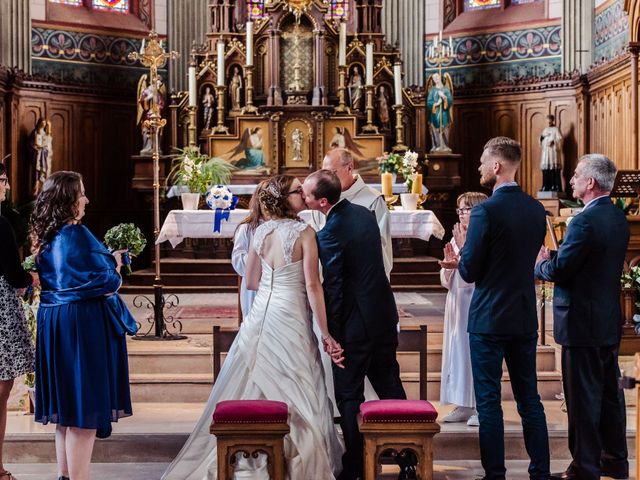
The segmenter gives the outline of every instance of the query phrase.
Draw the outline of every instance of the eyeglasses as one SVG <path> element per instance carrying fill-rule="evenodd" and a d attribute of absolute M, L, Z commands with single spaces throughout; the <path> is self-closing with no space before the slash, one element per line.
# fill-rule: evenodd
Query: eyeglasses
<path fill-rule="evenodd" d="M 468 214 L 471 212 L 472 208 L 470 207 L 465 207 L 461 208 L 457 208 L 456 210 L 457 215 Z"/>
<path fill-rule="evenodd" d="M 7 185 L 8 185 L 9 181 L 8 177 L 0 177 L 0 184 Z"/>
<path fill-rule="evenodd" d="M 287 194 L 287 196 L 295 194 L 300 194 L 300 196 L 303 192 L 303 191 L 302 187 L 298 187 L 297 189 L 290 191 Z"/>

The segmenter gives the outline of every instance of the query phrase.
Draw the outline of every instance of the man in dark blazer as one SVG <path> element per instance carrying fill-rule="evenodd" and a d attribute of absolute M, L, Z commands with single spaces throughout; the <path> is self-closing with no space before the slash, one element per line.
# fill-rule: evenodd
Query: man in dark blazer
<path fill-rule="evenodd" d="M 493 189 L 492 197 L 473 208 L 466 237 L 457 238 L 458 245 L 463 244 L 460 259 L 448 254 L 442 263 L 447 268 L 457 268 L 462 279 L 469 283 L 476 283 L 470 306 L 468 327 L 473 378 L 480 425 L 479 434 L 481 457 L 486 479 L 504 479 L 506 474 L 504 459 L 504 430 L 501 393 L 502 363 L 506 362 L 512 388 L 522 422 L 526 448 L 530 458 L 529 475 L 531 479 L 547 479 L 549 475 L 549 456 L 548 435 L 544 410 L 537 390 L 536 357 L 537 327 L 536 299 L 533 273 L 536 257 L 544 240 L 546 229 L 545 211 L 541 204 L 523 192 L 515 181 L 515 176 L 520 163 L 521 149 L 517 141 L 504 137 L 496 137 L 485 145 L 479 169 L 481 185 Z"/>
<path fill-rule="evenodd" d="M 340 199 L 341 188 L 339 179 L 330 170 L 320 170 L 308 176 L 303 185 L 306 205 L 327 215 L 326 225 L 317 234 L 319 256 L 323 269 L 323 283 L 329 331 L 344 349 L 344 368 L 333 368 L 336 403 L 341 415 L 341 425 L 347 450 L 343 457 L 343 470 L 339 480 L 354 480 L 363 475 L 363 439 L 356 422 L 360 405 L 364 400 L 364 380 L 366 375 L 380 399 L 406 399 L 399 372 L 399 366 L 396 359 L 398 315 L 394 297 L 385 272 L 380 234 L 374 213 L 365 208 Z"/>
<path fill-rule="evenodd" d="M 568 469 L 557 478 L 596 480 L 602 475 L 617 478 L 628 478 L 626 434 L 626 415 L 623 391 L 619 388 L 618 350 L 621 337 L 620 279 L 629 239 L 629 228 L 624 213 L 612 203 L 609 195 L 612 190 L 617 168 L 606 156 L 592 153 L 581 158 L 570 181 L 574 196 L 585 203 L 584 209 L 569 223 L 563 243 L 557 252 L 542 251 L 535 272 L 536 276 L 543 280 L 555 282 L 553 300 L 555 341 L 562 346 L 562 371 L 569 426 L 569 446 L 573 459 Z"/>

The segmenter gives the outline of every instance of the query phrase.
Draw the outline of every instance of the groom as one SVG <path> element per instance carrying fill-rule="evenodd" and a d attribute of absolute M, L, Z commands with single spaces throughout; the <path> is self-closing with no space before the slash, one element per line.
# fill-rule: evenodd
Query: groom
<path fill-rule="evenodd" d="M 317 234 L 320 260 L 323 268 L 323 285 L 330 333 L 344 348 L 344 368 L 333 368 L 336 403 L 341 415 L 341 425 L 347 449 L 343 457 L 343 471 L 337 480 L 354 480 L 363 476 L 363 438 L 358 429 L 357 418 L 360 405 L 364 400 L 364 380 L 366 375 L 380 399 L 407 399 L 401 382 L 396 358 L 398 313 L 392 291 L 385 273 L 380 233 L 374 214 L 365 208 L 340 199 L 341 183 L 331 170 L 320 170 L 307 177 L 303 185 L 304 200 L 308 208 L 320 211 L 327 216 L 326 226 Z M 405 475 L 400 478 L 412 478 Z"/>

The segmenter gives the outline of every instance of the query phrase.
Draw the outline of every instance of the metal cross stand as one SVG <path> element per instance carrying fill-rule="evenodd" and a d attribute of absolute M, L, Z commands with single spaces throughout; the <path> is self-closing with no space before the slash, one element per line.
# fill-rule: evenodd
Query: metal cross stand
<path fill-rule="evenodd" d="M 143 123 L 143 127 L 148 129 L 151 135 L 153 168 L 154 175 L 153 186 L 154 234 L 154 258 L 155 262 L 154 295 L 153 300 L 141 294 L 134 299 L 134 306 L 141 308 L 153 309 L 153 318 L 149 318 L 149 327 L 146 333 L 136 334 L 133 338 L 139 340 L 175 340 L 187 338 L 180 334 L 182 329 L 181 323 L 169 317 L 172 326 L 178 329 L 176 333 L 169 332 L 166 327 L 164 310 L 176 307 L 179 301 L 175 294 L 164 297 L 160 269 L 160 247 L 157 241 L 160 230 L 160 191 L 159 168 L 159 143 L 160 133 L 167 120 L 162 118 L 157 100 L 158 90 L 158 69 L 163 67 L 169 59 L 176 59 L 179 55 L 177 51 L 165 52 L 156 32 L 149 32 L 148 43 L 143 48 L 140 53 L 136 52 L 129 53 L 129 59 L 138 60 L 141 64 L 150 69 L 150 80 L 153 95 L 150 104 L 150 113 L 148 117 Z M 153 329 L 154 334 L 150 334 Z"/>

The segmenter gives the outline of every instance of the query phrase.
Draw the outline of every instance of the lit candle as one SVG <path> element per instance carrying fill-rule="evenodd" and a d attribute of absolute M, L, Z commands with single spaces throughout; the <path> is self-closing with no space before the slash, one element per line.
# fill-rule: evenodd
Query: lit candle
<path fill-rule="evenodd" d="M 340 22 L 339 39 L 339 66 L 346 66 L 346 59 L 347 37 L 347 27 L 346 22 Z"/>
<path fill-rule="evenodd" d="M 246 66 L 253 66 L 253 22 L 249 21 L 246 24 Z"/>
<path fill-rule="evenodd" d="M 436 48 L 437 50 L 438 44 L 438 36 L 436 36 L 438 35 L 434 36 L 433 44 L 434 42 L 434 48 Z"/>
<path fill-rule="evenodd" d="M 373 55 L 373 43 L 368 43 L 366 46 L 366 86 L 373 85 L 373 67 L 374 69 L 373 62 L 374 64 Z"/>
<path fill-rule="evenodd" d="M 381 183 L 383 196 L 388 197 L 392 196 L 392 174 L 388 172 L 386 172 L 381 174 Z"/>
<path fill-rule="evenodd" d="M 415 174 L 412 185 L 412 188 L 411 193 L 422 194 L 422 174 Z"/>
<path fill-rule="evenodd" d="M 197 93 L 196 74 L 196 70 L 195 66 L 190 66 L 188 69 L 188 74 L 189 96 L 189 107 L 196 107 L 197 103 Z"/>
<path fill-rule="evenodd" d="M 217 41 L 217 86 L 224 86 L 225 82 L 224 74 L 225 70 L 225 45 L 223 40 Z"/>
<path fill-rule="evenodd" d="M 442 30 L 440 30 L 439 33 L 439 43 L 442 43 Z"/>
<path fill-rule="evenodd" d="M 454 46 L 452 36 L 450 36 L 449 39 L 449 43 L 450 49 L 453 49 L 453 44 Z"/>
<path fill-rule="evenodd" d="M 395 105 L 402 105 L 402 66 L 399 62 L 394 65 L 394 75 Z"/>
<path fill-rule="evenodd" d="M 140 50 L 140 54 L 144 54 L 145 47 L 146 43 L 146 40 L 147 39 L 143 38 Z"/>

